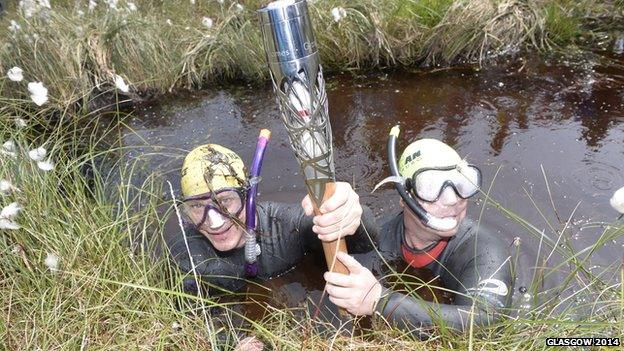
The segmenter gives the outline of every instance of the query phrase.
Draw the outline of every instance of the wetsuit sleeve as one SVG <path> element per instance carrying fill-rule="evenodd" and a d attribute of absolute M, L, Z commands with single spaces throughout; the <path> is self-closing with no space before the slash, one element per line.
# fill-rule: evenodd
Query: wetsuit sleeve
<path fill-rule="evenodd" d="M 460 245 L 450 254 L 442 266 L 441 278 L 447 288 L 456 292 L 453 304 L 443 304 L 424 301 L 418 298 L 385 288 L 376 311 L 393 324 L 403 328 L 424 327 L 430 326 L 439 320 L 443 325 L 459 330 L 465 330 L 469 327 L 472 318 L 474 325 L 487 325 L 496 321 L 510 304 L 513 286 L 513 282 L 510 263 L 506 248 L 500 239 L 483 235 L 479 240 L 482 248 L 475 257 L 477 236 L 474 236 Z"/>
<path fill-rule="evenodd" d="M 242 266 L 218 256 L 207 240 L 198 232 L 191 229 L 186 229 L 189 250 L 187 250 L 183 235 L 180 231 L 175 237 L 171 237 L 166 241 L 172 258 L 182 272 L 192 276 L 185 280 L 185 291 L 192 292 L 192 288 L 198 289 L 196 286 L 187 286 L 190 282 L 194 282 L 193 276 L 193 269 L 191 263 L 191 257 L 195 268 L 195 272 L 201 277 L 203 282 L 225 290 L 236 291 L 245 285 Z"/>

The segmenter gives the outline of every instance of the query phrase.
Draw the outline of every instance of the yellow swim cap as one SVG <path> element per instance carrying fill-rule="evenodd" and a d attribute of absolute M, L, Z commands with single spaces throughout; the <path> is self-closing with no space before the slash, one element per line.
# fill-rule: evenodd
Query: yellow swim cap
<path fill-rule="evenodd" d="M 233 188 L 246 186 L 247 181 L 246 170 L 243 162 L 239 156 L 231 150 L 216 144 L 206 144 L 193 149 L 185 158 L 182 168 L 181 175 L 181 189 L 184 197 L 189 197 L 217 191 L 224 188 Z"/>
<path fill-rule="evenodd" d="M 455 166 L 459 164 L 462 160 L 455 150 L 446 144 L 436 139 L 420 139 L 408 145 L 401 155 L 398 165 L 401 176 L 411 178 L 416 171 L 426 168 L 442 168 Z"/>

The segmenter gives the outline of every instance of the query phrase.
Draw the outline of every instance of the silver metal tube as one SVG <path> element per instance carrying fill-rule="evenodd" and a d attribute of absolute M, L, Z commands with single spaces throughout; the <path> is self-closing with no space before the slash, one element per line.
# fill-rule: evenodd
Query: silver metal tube
<path fill-rule="evenodd" d="M 325 184 L 335 181 L 332 147 L 332 137 L 328 111 L 327 98 L 320 60 L 306 1 L 281 0 L 273 2 L 258 11 L 260 19 L 265 50 L 273 84 L 283 121 L 287 129 L 292 147 L 301 166 L 308 190 L 319 206 L 324 196 Z"/>

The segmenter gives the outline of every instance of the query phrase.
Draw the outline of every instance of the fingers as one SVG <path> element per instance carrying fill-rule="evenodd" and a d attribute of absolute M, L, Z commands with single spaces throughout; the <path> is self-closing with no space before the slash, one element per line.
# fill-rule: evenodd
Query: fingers
<path fill-rule="evenodd" d="M 315 216 L 313 220 L 314 224 L 324 227 L 334 224 L 338 223 L 348 216 L 360 216 L 362 211 L 361 207 L 359 203 L 359 198 L 356 193 L 355 195 L 351 197 L 339 207 L 321 215 Z"/>
<path fill-rule="evenodd" d="M 350 301 L 346 299 L 344 299 L 334 298 L 333 296 L 329 295 L 328 297 L 330 301 L 340 308 L 347 309 L 351 307 Z"/>
<path fill-rule="evenodd" d="M 305 214 L 308 216 L 314 215 L 313 214 L 313 205 L 309 195 L 306 195 L 303 199 L 301 203 L 303 209 Z"/>
<path fill-rule="evenodd" d="M 317 234 L 319 234 L 319 238 L 324 241 L 332 241 L 344 236 L 354 234 L 360 224 L 361 216 L 363 211 L 358 199 L 357 195 L 353 195 L 350 200 L 339 208 L 331 212 L 319 216 L 315 216 L 313 220 L 315 226 L 311 229 Z"/>
<path fill-rule="evenodd" d="M 337 259 L 341 261 L 349 270 L 350 274 L 357 274 L 364 268 L 356 259 L 344 252 L 339 251 L 336 255 Z"/>
<path fill-rule="evenodd" d="M 342 223 L 335 224 L 328 227 L 323 228 L 316 226 L 313 227 L 313 231 L 317 234 L 320 240 L 328 242 L 336 240 L 344 236 L 354 234 L 360 224 L 360 219 L 361 218 L 357 217 L 352 219 L 350 223 L 344 226 Z"/>
<path fill-rule="evenodd" d="M 349 275 L 331 272 L 324 273 L 324 277 L 327 282 L 325 289 L 331 302 L 355 315 L 371 315 L 374 311 L 375 307 L 381 296 L 382 286 L 368 269 L 364 267 L 354 258 L 343 252 L 339 252 L 336 256 L 349 270 Z"/>
<path fill-rule="evenodd" d="M 350 184 L 343 182 L 336 182 L 335 190 L 333 195 L 322 204 L 320 208 L 321 213 L 327 213 L 333 211 L 338 208 L 346 202 L 352 194 L 357 195 L 353 190 Z"/>
<path fill-rule="evenodd" d="M 329 284 L 342 287 L 348 287 L 353 285 L 352 277 L 349 276 L 344 274 L 332 272 L 327 272 L 324 274 L 324 278 L 328 284 Z"/>
<path fill-rule="evenodd" d="M 313 220 L 314 225 L 312 229 L 319 237 L 322 241 L 333 241 L 341 237 L 354 234 L 359 226 L 361 217 L 363 211 L 359 201 L 359 196 L 356 194 L 348 183 L 338 182 L 336 185 L 336 190 L 332 196 L 321 206 L 323 214 L 315 216 Z M 311 215 L 315 211 L 310 197 L 306 196 L 302 201 L 302 206 L 306 215 Z"/>
<path fill-rule="evenodd" d="M 353 289 L 349 288 L 340 287 L 328 284 L 326 287 L 326 292 L 327 290 L 328 295 L 338 299 L 347 299 L 352 297 L 353 295 Z"/>

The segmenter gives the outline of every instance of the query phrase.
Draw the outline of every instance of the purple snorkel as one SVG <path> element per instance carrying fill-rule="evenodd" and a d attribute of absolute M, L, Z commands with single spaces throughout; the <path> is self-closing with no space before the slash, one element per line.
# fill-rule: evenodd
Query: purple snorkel
<path fill-rule="evenodd" d="M 258 138 L 257 144 L 252 163 L 250 175 L 250 187 L 246 202 L 246 225 L 247 229 L 245 235 L 246 239 L 245 246 L 245 270 L 247 277 L 257 277 L 258 271 L 257 258 L 260 253 L 260 248 L 256 241 L 256 210 L 255 199 L 257 192 L 263 157 L 271 134 L 270 130 L 262 129 Z"/>

